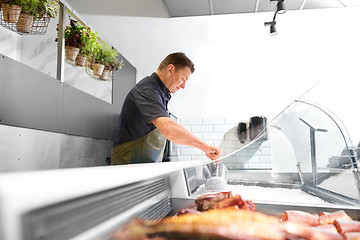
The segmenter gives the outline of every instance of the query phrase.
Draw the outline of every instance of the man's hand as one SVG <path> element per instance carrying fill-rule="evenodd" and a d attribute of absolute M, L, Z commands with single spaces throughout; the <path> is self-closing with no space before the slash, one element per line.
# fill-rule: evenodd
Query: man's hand
<path fill-rule="evenodd" d="M 217 161 L 215 160 L 219 158 L 221 153 L 221 149 L 213 146 L 208 146 L 205 152 L 206 156 L 212 160 L 212 161 L 217 162 Z"/>
<path fill-rule="evenodd" d="M 165 137 L 176 144 L 185 145 L 192 147 L 195 147 L 201 150 L 205 153 L 207 157 L 214 161 L 220 157 L 221 149 L 213 146 L 209 145 L 190 132 L 182 126 L 173 120 L 168 117 L 158 117 L 160 118 L 153 119 L 152 122 Z"/>

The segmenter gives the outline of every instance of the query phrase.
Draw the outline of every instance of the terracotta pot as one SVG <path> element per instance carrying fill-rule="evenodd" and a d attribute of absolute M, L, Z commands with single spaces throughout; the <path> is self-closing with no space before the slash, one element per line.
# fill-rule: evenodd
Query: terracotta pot
<path fill-rule="evenodd" d="M 101 75 L 100 77 L 99 75 L 99 79 L 107 81 L 105 80 L 109 80 L 111 71 L 110 70 L 106 70 L 106 68 Z"/>
<path fill-rule="evenodd" d="M 7 3 L 1 3 L 3 14 L 3 20 L 6 22 L 11 23 L 15 23 L 17 22 L 22 9 L 21 7 L 17 5 L 13 5 L 11 6 Z"/>
<path fill-rule="evenodd" d="M 80 50 L 79 48 L 73 47 L 65 46 L 65 57 L 66 59 L 71 61 L 75 61 L 76 58 Z"/>
<path fill-rule="evenodd" d="M 103 71 L 105 67 L 103 64 L 100 64 L 96 63 L 92 65 L 93 69 L 93 74 L 99 76 L 101 76 Z"/>
<path fill-rule="evenodd" d="M 19 19 L 18 20 L 16 24 L 17 28 L 17 29 L 19 32 L 28 33 L 31 31 L 31 28 L 33 24 L 34 19 L 32 15 L 25 13 L 20 13 Z"/>
<path fill-rule="evenodd" d="M 3 19 L 5 22 L 9 22 L 9 19 L 10 7 L 8 3 L 0 3 L 3 13 L 2 12 Z"/>
<path fill-rule="evenodd" d="M 75 60 L 75 65 L 79 66 L 84 67 L 86 63 L 86 56 L 81 54 L 78 54 Z"/>

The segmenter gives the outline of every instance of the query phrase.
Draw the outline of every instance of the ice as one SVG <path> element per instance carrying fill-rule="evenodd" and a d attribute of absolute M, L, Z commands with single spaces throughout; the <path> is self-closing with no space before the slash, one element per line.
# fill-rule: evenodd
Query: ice
<path fill-rule="evenodd" d="M 331 177 L 325 180 L 320 184 L 318 186 L 325 189 L 332 191 L 351 198 L 355 199 L 359 199 L 359 192 L 356 186 L 356 182 L 355 182 L 353 174 L 352 169 L 347 170 L 341 173 Z"/>
<path fill-rule="evenodd" d="M 240 195 L 244 200 L 248 200 L 262 202 L 270 202 L 289 203 L 300 204 L 323 205 L 333 205 L 315 196 L 307 194 L 299 189 L 277 188 L 263 187 L 257 186 L 235 185 L 227 185 L 227 188 L 223 191 L 231 191 L 233 195 Z M 195 195 L 199 196 L 208 193 L 209 193 L 204 186 L 204 185 L 200 186 Z"/>
<path fill-rule="evenodd" d="M 241 195 L 243 199 L 247 200 L 256 201 L 260 201 L 279 202 L 301 204 L 318 204 L 323 205 L 327 204 L 331 205 L 331 204 L 315 196 L 307 194 L 299 189 L 277 188 L 264 187 L 256 186 L 234 185 L 228 186 L 234 195 Z"/>

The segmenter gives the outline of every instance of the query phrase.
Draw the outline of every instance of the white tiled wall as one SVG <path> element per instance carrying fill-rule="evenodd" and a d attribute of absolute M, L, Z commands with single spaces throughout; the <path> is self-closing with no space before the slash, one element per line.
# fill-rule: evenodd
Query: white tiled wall
<path fill-rule="evenodd" d="M 237 137 L 237 125 L 239 121 L 238 119 L 223 118 L 185 118 L 177 120 L 179 123 L 191 132 L 207 143 L 222 148 L 222 156 L 230 154 L 248 144 L 251 140 L 247 140 L 242 145 Z M 254 143 L 222 160 L 229 169 L 242 169 L 246 168 L 257 169 L 271 169 L 271 145 L 269 140 L 265 141 L 259 141 Z M 181 145 L 176 145 L 173 149 L 172 161 L 178 161 L 203 160 L 207 159 L 204 153 L 198 149 Z"/>

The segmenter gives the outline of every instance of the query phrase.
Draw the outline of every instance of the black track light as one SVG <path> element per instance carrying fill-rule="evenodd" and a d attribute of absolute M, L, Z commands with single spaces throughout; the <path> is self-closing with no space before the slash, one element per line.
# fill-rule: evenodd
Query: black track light
<path fill-rule="evenodd" d="M 273 25 L 271 25 L 270 28 L 270 35 L 272 36 L 277 34 L 276 28 L 275 24 Z"/>
<path fill-rule="evenodd" d="M 281 0 L 279 2 L 278 0 L 277 7 L 277 12 L 280 14 L 282 14 L 286 12 L 286 11 L 285 7 L 284 2 L 285 1 Z"/>
<path fill-rule="evenodd" d="M 272 36 L 277 34 L 276 28 L 275 24 L 276 26 L 276 21 L 272 21 L 270 22 L 266 22 L 265 21 L 264 26 L 270 26 L 270 35 L 272 35 Z"/>
<path fill-rule="evenodd" d="M 270 2 L 277 2 L 275 13 L 277 13 L 282 14 L 286 12 L 285 3 L 284 5 L 284 0 L 270 0 Z"/>
<path fill-rule="evenodd" d="M 272 36 L 277 34 L 276 27 L 276 21 L 275 21 L 277 13 L 282 14 L 286 12 L 286 10 L 284 4 L 284 0 L 270 0 L 270 2 L 277 1 L 277 4 L 276 9 L 273 18 L 274 19 L 270 22 L 265 22 L 264 26 L 270 26 L 270 35 L 272 35 Z"/>

